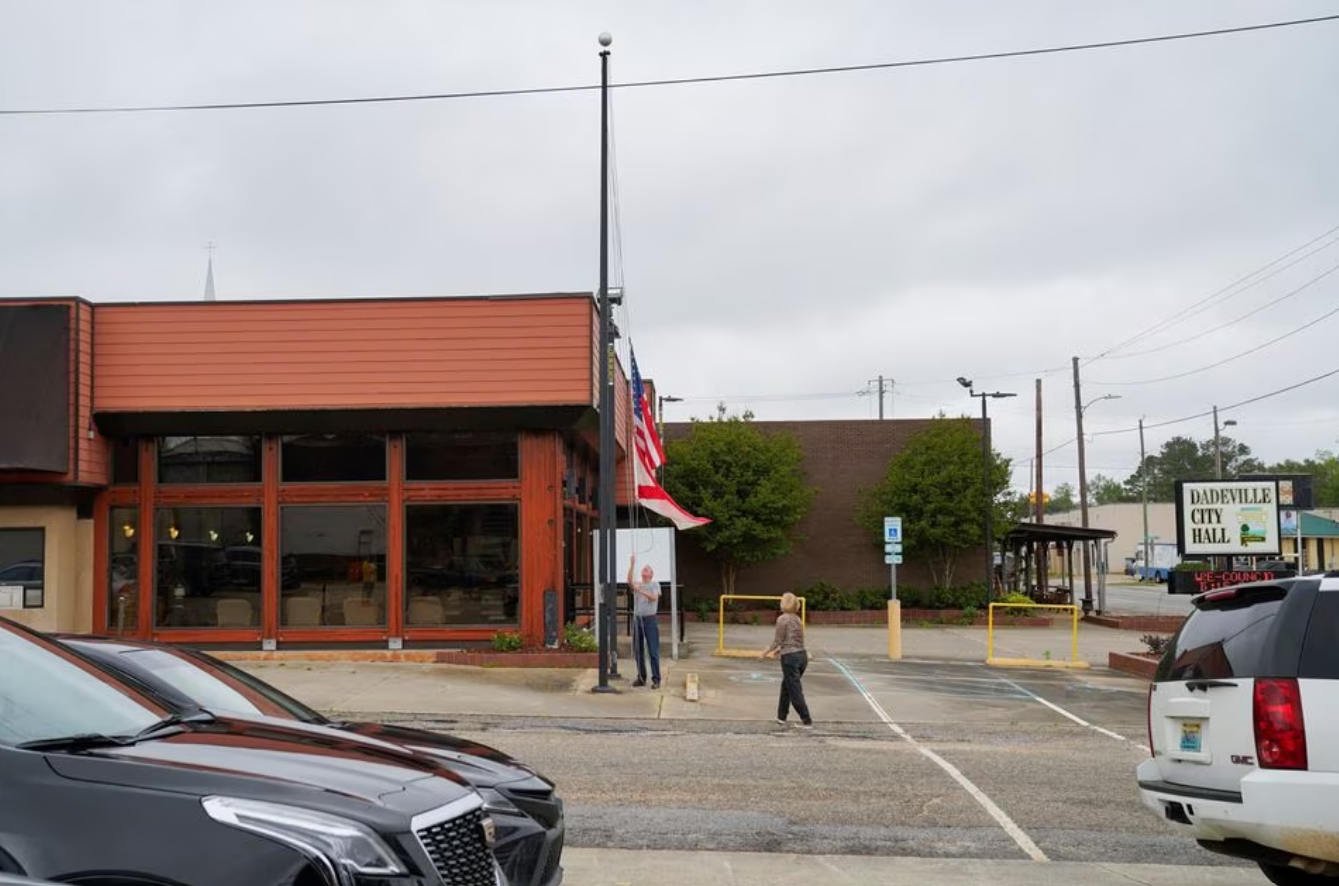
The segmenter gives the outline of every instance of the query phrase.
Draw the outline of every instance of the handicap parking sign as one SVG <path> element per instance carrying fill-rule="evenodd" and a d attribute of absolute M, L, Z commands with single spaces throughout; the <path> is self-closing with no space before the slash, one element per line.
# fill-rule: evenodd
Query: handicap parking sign
<path fill-rule="evenodd" d="M 902 542 L 902 521 L 901 517 L 884 517 L 884 530 L 885 542 Z"/>

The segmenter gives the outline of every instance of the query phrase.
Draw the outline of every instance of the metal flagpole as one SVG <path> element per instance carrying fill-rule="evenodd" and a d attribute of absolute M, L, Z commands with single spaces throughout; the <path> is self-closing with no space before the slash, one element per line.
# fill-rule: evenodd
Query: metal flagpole
<path fill-rule="evenodd" d="M 612 307 L 609 295 L 608 217 L 609 209 L 608 77 L 611 36 L 604 32 L 599 36 L 601 65 L 600 203 L 599 290 L 600 329 L 599 468 L 598 576 L 600 603 L 597 624 L 599 665 L 597 685 L 592 690 L 596 692 L 616 692 L 609 684 L 610 665 L 614 651 L 614 566 L 615 548 L 614 539 L 615 479 L 614 366 L 614 348 L 612 334 Z"/>

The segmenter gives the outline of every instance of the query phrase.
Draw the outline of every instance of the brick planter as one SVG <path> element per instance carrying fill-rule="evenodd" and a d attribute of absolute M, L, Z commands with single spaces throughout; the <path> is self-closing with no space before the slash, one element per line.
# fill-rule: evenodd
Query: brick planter
<path fill-rule="evenodd" d="M 1137 654 L 1109 652 L 1109 668 L 1146 680 L 1152 680 L 1157 668 L 1159 659 Z"/>
<path fill-rule="evenodd" d="M 1176 632 L 1185 620 L 1185 616 L 1099 616 L 1091 615 L 1084 618 L 1085 622 L 1105 627 L 1123 630 L 1139 631 L 1149 633 L 1171 634 Z"/>
<path fill-rule="evenodd" d="M 561 651 L 529 652 L 496 652 L 481 650 L 448 650 L 435 653 L 435 663 L 502 668 L 598 668 L 598 652 L 585 653 Z"/>
<path fill-rule="evenodd" d="M 433 663 L 440 652 L 435 650 L 374 650 L 345 649 L 303 650 L 268 651 L 254 650 L 209 650 L 211 656 L 228 662 L 336 662 L 363 663 L 368 662 Z"/>

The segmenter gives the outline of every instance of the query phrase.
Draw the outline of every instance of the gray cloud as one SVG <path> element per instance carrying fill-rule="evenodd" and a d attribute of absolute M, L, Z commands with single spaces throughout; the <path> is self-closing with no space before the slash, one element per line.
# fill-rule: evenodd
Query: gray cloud
<path fill-rule="evenodd" d="M 717 396 L 766 418 L 872 416 L 874 401 L 853 392 L 881 372 L 897 379 L 896 415 L 975 409 L 951 379 L 964 373 L 1021 395 L 993 405 L 996 445 L 1017 459 L 1033 450 L 1032 377 L 1045 368 L 1046 446 L 1074 435 L 1068 357 L 1099 353 L 1339 222 L 1337 25 L 1319 27 L 1037 59 L 745 83 L 619 90 L 614 107 L 627 318 L 643 368 L 667 392 L 700 398 L 671 408 L 671 418 L 706 413 Z M 97 300 L 195 298 L 202 288 L 205 242 L 214 240 L 220 298 L 586 290 L 596 285 L 597 98 L 584 94 L 344 108 L 65 118 L 0 118 L 0 295 L 82 294 Z M 208 9 L 162 1 L 8 6 L 0 33 L 0 107 L 314 97 L 590 83 L 598 76 L 595 33 L 613 31 L 615 81 L 966 53 L 1202 28 L 1331 12 L 1324 2 L 1024 2 L 733 2 L 662 7 L 626 3 L 238 2 Z M 1123 399 L 1092 407 L 1090 431 L 1183 416 L 1265 392 L 1326 369 L 1334 321 L 1214 371 L 1156 385 L 1087 387 L 1089 397 L 1116 391 Z M 1302 324 L 1337 302 L 1335 279 L 1213 337 L 1140 358 L 1098 361 L 1084 371 L 1091 382 L 1137 382 L 1203 366 Z M 1240 411 L 1237 435 L 1271 460 L 1335 445 L 1339 419 L 1333 380 Z M 1339 259 L 1339 247 L 1138 348 L 1166 343 L 1237 317 Z M 1088 450 L 1094 470 L 1119 474 L 1135 466 L 1138 439 L 1124 434 L 1095 437 Z M 1074 479 L 1072 446 L 1049 457 L 1048 483 Z M 1209 436 L 1208 419 L 1149 432 L 1151 450 L 1173 433 Z"/>

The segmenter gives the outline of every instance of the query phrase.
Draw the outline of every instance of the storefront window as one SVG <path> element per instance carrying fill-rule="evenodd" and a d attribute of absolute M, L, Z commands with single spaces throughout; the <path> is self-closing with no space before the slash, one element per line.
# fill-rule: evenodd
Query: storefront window
<path fill-rule="evenodd" d="M 228 484 L 261 482 L 261 438 L 257 436 L 211 436 L 207 437 L 164 437 L 159 440 L 158 463 L 158 479 L 161 484 Z"/>
<path fill-rule="evenodd" d="M 411 505 L 406 508 L 406 626 L 419 627 L 516 625 L 518 621 L 519 586 L 519 507 L 514 504 L 455 504 L 447 505 Z"/>
<path fill-rule="evenodd" d="M 262 508 L 254 507 L 176 507 L 156 509 L 155 516 L 156 574 L 155 587 L 155 624 L 161 627 L 244 629 L 260 626 L 263 563 L 261 543 Z"/>
<path fill-rule="evenodd" d="M 139 483 L 139 442 L 137 438 L 116 438 L 111 445 L 111 473 L 112 483 L 117 485 L 134 484 Z"/>
<path fill-rule="evenodd" d="M 44 604 L 44 556 L 45 534 L 42 528 L 0 528 L 0 609 L 42 608 Z"/>
<path fill-rule="evenodd" d="M 519 437 L 514 433 L 482 432 L 445 432 L 441 433 L 411 433 L 406 435 L 406 479 L 412 481 L 509 480 L 519 476 Z"/>
<path fill-rule="evenodd" d="M 386 437 L 377 435 L 346 435 L 316 434 L 312 435 L 286 436 L 282 438 L 281 473 L 283 482 L 384 482 L 387 475 Z"/>
<path fill-rule="evenodd" d="M 280 618 L 284 628 L 349 627 L 384 627 L 387 623 L 386 548 L 386 508 L 382 506 L 288 506 L 281 509 Z"/>
<path fill-rule="evenodd" d="M 139 512 L 137 507 L 111 508 L 109 521 L 110 541 L 110 568 L 108 606 L 108 629 L 117 634 L 136 633 L 139 601 L 138 586 L 138 524 Z"/>

